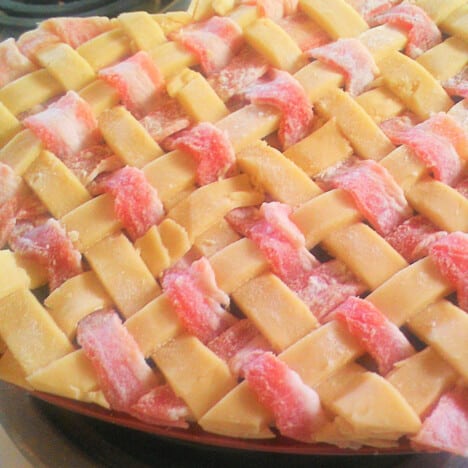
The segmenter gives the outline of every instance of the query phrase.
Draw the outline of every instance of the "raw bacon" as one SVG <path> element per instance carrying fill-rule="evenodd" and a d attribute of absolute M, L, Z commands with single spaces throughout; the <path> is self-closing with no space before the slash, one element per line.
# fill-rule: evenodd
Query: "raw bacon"
<path fill-rule="evenodd" d="M 461 232 L 453 232 L 435 242 L 430 246 L 429 253 L 430 257 L 434 260 L 441 272 L 453 285 L 457 291 L 457 296 L 459 307 L 468 312 L 468 234 Z"/>
<path fill-rule="evenodd" d="M 344 76 L 346 85 L 346 89 L 351 95 L 356 96 L 362 93 L 372 82 L 378 73 L 378 69 L 373 57 L 366 47 L 358 39 L 350 38 L 343 38 L 326 45 L 306 51 L 307 56 L 315 58 L 328 65 L 339 70 Z"/>
<path fill-rule="evenodd" d="M 64 162 L 67 166 L 80 180 L 84 185 L 88 185 L 102 173 L 115 171 L 123 166 L 122 160 L 118 157 L 114 155 L 111 149 L 106 145 L 102 144 L 85 148 L 75 155 L 71 155 L 64 158 Z"/>
<path fill-rule="evenodd" d="M 365 285 L 357 279 L 349 269 L 344 264 L 337 260 L 331 260 L 316 267 L 310 274 L 307 285 L 302 289 L 297 292 L 299 296 L 309 308 L 314 315 L 320 322 L 324 321 L 329 313 L 349 297 L 361 294 L 367 289 Z"/>
<path fill-rule="evenodd" d="M 411 263 L 428 255 L 431 244 L 446 235 L 447 233 L 439 229 L 426 218 L 420 215 L 409 218 L 401 224 L 385 238 L 395 250 L 399 252 L 407 261 Z"/>
<path fill-rule="evenodd" d="M 40 27 L 24 33 L 18 38 L 17 45 L 22 54 L 29 58 L 32 62 L 37 63 L 36 54 L 43 48 L 60 42 L 60 38 L 52 32 L 42 27 Z"/>
<path fill-rule="evenodd" d="M 208 81 L 218 95 L 223 101 L 227 101 L 235 95 L 240 93 L 249 86 L 266 73 L 269 67 L 268 63 L 264 57 L 249 46 L 245 46 L 240 51 L 229 63 L 228 65 L 219 71 L 211 74 Z"/>
<path fill-rule="evenodd" d="M 15 238 L 10 246 L 13 250 L 26 257 L 34 260 L 47 269 L 50 290 L 54 290 L 68 279 L 82 272 L 81 259 L 81 255 L 78 250 L 74 247 L 70 239 L 65 231 L 57 221 L 50 218 L 47 222 L 26 232 L 23 236 Z"/>
<path fill-rule="evenodd" d="M 468 177 L 459 182 L 455 187 L 456 190 L 460 193 L 466 198 L 468 198 Z"/>
<path fill-rule="evenodd" d="M 181 398 L 177 397 L 169 385 L 167 384 L 157 386 L 144 395 L 134 404 L 130 408 L 130 414 L 139 419 L 150 424 L 183 428 L 188 428 L 188 424 L 186 420 L 190 415 L 190 410 Z"/>
<path fill-rule="evenodd" d="M 98 74 L 99 77 L 117 90 L 124 105 L 138 118 L 142 118 L 144 115 L 153 110 L 157 103 L 157 100 L 163 91 L 164 78 L 159 70 L 147 52 L 143 51 L 139 51 L 131 57 L 112 66 L 100 70 Z"/>
<path fill-rule="evenodd" d="M 380 372 L 383 376 L 390 371 L 395 363 L 407 358 L 414 353 L 414 349 L 398 327 L 391 322 L 374 306 L 370 302 L 354 297 L 350 297 L 336 309 L 332 314 L 332 318 L 344 322 L 350 332 L 358 341 L 365 350 L 376 360 Z"/>
<path fill-rule="evenodd" d="M 294 15 L 281 18 L 276 21 L 278 25 L 288 33 L 299 47 L 303 51 L 313 48 L 319 47 L 330 42 L 331 40 L 327 33 L 315 23 L 304 13 L 301 12 Z"/>
<path fill-rule="evenodd" d="M 34 64 L 24 55 L 19 50 L 14 39 L 10 38 L 0 43 L 0 87 L 4 86 L 8 83 L 34 70 L 35 68 Z"/>
<path fill-rule="evenodd" d="M 468 67 L 464 67 L 466 68 L 461 72 L 455 76 L 449 79 L 442 83 L 443 87 L 450 96 L 459 96 L 463 98 L 468 98 Z"/>
<path fill-rule="evenodd" d="M 216 181 L 224 177 L 233 166 L 235 162 L 235 154 L 234 149 L 227 135 L 212 124 L 208 122 L 202 122 L 193 127 L 178 134 L 173 141 L 174 147 L 186 152 L 190 154 L 198 163 L 196 174 L 196 180 L 199 185 L 205 185 Z"/>
<path fill-rule="evenodd" d="M 382 13 L 388 10 L 401 1 L 402 0 L 348 0 L 346 1 L 352 5 L 360 14 L 366 21 L 372 23 L 373 18 L 377 15 Z"/>
<path fill-rule="evenodd" d="M 98 143 L 100 137 L 95 117 L 89 104 L 73 91 L 69 91 L 57 101 L 50 105 L 43 111 L 28 117 L 24 119 L 23 124 L 32 131 L 34 132 L 48 150 L 52 152 L 58 157 L 65 160 L 67 156 L 76 154 L 83 149 Z"/>
<path fill-rule="evenodd" d="M 126 166 L 107 177 L 103 183 L 104 190 L 112 195 L 114 199 L 114 211 L 116 215 L 120 220 L 131 238 L 134 241 L 145 234 L 151 226 L 160 222 L 164 215 L 164 209 L 162 204 L 154 187 L 150 185 L 142 171 L 134 167 Z"/>
<path fill-rule="evenodd" d="M 333 185 L 346 191 L 351 195 L 361 213 L 380 234 L 387 235 L 397 226 L 410 216 L 411 211 L 402 190 L 385 168 L 373 160 L 367 160 L 358 162 L 349 168 L 337 172 L 332 180 Z"/>
<path fill-rule="evenodd" d="M 254 354 L 256 355 L 272 349 L 268 343 L 260 334 L 252 322 L 248 319 L 242 319 L 227 329 L 206 345 L 222 359 L 227 362 L 231 370 L 234 375 L 243 375 L 243 371 L 244 365 L 252 359 Z"/>
<path fill-rule="evenodd" d="M 106 17 L 95 16 L 83 18 L 77 17 L 70 17 L 52 18 L 45 21 L 41 26 L 60 37 L 62 41 L 70 45 L 71 47 L 76 48 L 91 39 L 111 29 L 112 27 L 110 20 Z"/>
<path fill-rule="evenodd" d="M 436 179 L 448 184 L 454 183 L 460 175 L 462 169 L 460 157 L 467 155 L 468 136 L 461 126 L 451 117 L 443 113 L 433 115 L 427 120 L 415 126 L 411 126 L 407 119 L 397 117 L 381 123 L 381 128 L 394 144 L 406 144 L 414 153 L 433 173 Z"/>
<path fill-rule="evenodd" d="M 166 138 L 190 126 L 191 124 L 190 118 L 182 108 L 176 99 L 171 98 L 167 93 L 160 96 L 154 109 L 140 121 L 140 122 L 150 135 L 156 142 L 160 143 Z"/>
<path fill-rule="evenodd" d="M 131 408 L 141 397 L 149 392 L 157 383 L 156 376 L 146 362 L 134 338 L 123 325 L 117 313 L 113 309 L 96 311 L 85 317 L 78 323 L 77 332 L 77 341 L 82 348 L 86 356 L 90 360 L 97 375 L 101 389 L 112 409 L 129 412 Z"/>
<path fill-rule="evenodd" d="M 225 67 L 239 50 L 243 44 L 242 32 L 239 26 L 233 21 L 226 17 L 213 16 L 209 20 L 187 26 L 171 34 L 170 38 L 179 43 L 185 48 L 196 56 L 204 73 L 208 75 L 220 70 Z"/>
<path fill-rule="evenodd" d="M 274 414 L 276 426 L 282 435 L 306 442 L 310 442 L 314 434 L 326 421 L 326 416 L 321 406 L 319 398 L 316 392 L 302 381 L 299 375 L 270 352 L 265 352 L 254 357 L 244 368 L 245 377 L 249 386 L 255 393 L 259 401 Z"/>
<path fill-rule="evenodd" d="M 302 87 L 289 73 L 279 70 L 273 69 L 266 80 L 262 79 L 256 84 L 246 90 L 246 97 L 256 104 L 263 104 L 270 105 L 281 111 L 282 115 L 279 126 L 278 135 L 284 150 L 299 141 L 307 135 L 313 118 L 313 113 L 312 108 Z"/>
<path fill-rule="evenodd" d="M 192 334 L 206 344 L 231 325 L 229 315 L 224 311 L 222 304 L 228 305 L 229 297 L 217 287 L 213 271 L 207 259 L 203 257 L 196 261 L 189 267 L 184 269 L 178 268 L 173 268 L 167 271 L 163 277 L 162 284 L 170 302 L 177 314 L 183 326 Z"/>
<path fill-rule="evenodd" d="M 305 239 L 299 247 L 297 241 L 291 242 L 291 232 L 297 239 L 296 231 L 300 232 L 289 218 L 285 218 L 282 226 L 270 223 L 265 215 L 265 209 L 262 205 L 262 210 L 239 208 L 231 211 L 226 218 L 232 227 L 239 233 L 251 239 L 257 246 L 267 259 L 273 272 L 295 291 L 299 291 L 306 287 L 312 270 L 317 266 L 318 262 L 305 247 Z M 282 204 L 274 202 L 274 209 L 284 209 Z M 290 207 L 286 206 L 285 210 L 290 210 Z"/>
<path fill-rule="evenodd" d="M 441 42 L 442 36 L 436 25 L 424 10 L 416 5 L 404 2 L 385 12 L 377 15 L 373 17 L 373 24 L 382 24 L 387 23 L 393 26 L 399 27 L 407 32 L 408 39 L 405 52 L 409 56 L 414 59 L 423 53 Z"/>
<path fill-rule="evenodd" d="M 442 396 L 437 404 L 430 414 L 424 421 L 422 427 L 417 435 L 411 439 L 412 445 L 417 449 L 421 448 L 438 450 L 450 452 L 464 457 L 468 457 L 468 389 L 459 387 L 449 391 Z"/>

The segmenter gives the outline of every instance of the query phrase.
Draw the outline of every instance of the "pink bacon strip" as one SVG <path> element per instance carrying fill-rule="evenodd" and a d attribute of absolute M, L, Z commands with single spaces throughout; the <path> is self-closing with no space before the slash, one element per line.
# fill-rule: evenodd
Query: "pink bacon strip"
<path fill-rule="evenodd" d="M 191 125 L 190 118 L 182 108 L 176 99 L 171 98 L 166 92 L 159 97 L 153 110 L 143 118 L 140 122 L 150 135 L 156 142 L 160 143 L 166 138 L 180 131 L 185 129 Z"/>
<path fill-rule="evenodd" d="M 451 78 L 442 83 L 443 87 L 450 96 L 459 96 L 466 99 L 468 98 L 468 66 L 463 71 Z"/>
<path fill-rule="evenodd" d="M 145 234 L 150 227 L 160 222 L 164 216 L 164 209 L 162 204 L 154 187 L 150 185 L 142 171 L 134 167 L 127 166 L 106 177 L 102 183 L 103 190 L 110 193 L 114 199 L 114 211 L 116 215 L 120 220 L 131 238 L 134 241 Z"/>
<path fill-rule="evenodd" d="M 372 82 L 378 73 L 378 69 L 373 57 L 366 47 L 358 39 L 350 38 L 343 38 L 323 46 L 306 51 L 307 56 L 315 58 L 328 65 L 339 70 L 344 76 L 346 85 L 346 89 L 351 95 L 356 96 L 362 93 Z"/>
<path fill-rule="evenodd" d="M 97 375 L 101 389 L 112 409 L 129 412 L 131 408 L 141 397 L 149 392 L 157 383 L 156 376 L 146 362 L 142 353 L 133 337 L 123 325 L 118 315 L 113 309 L 97 311 L 85 317 L 78 323 L 77 332 L 77 341 L 82 348 L 86 356 L 90 360 Z"/>
<path fill-rule="evenodd" d="M 100 138 L 96 120 L 89 104 L 73 91 L 70 91 L 57 101 L 50 105 L 43 111 L 33 115 L 24 119 L 23 124 L 33 132 L 42 142 L 47 149 L 52 152 L 58 157 L 66 161 L 67 156 L 76 154 L 85 148 L 97 144 Z"/>
<path fill-rule="evenodd" d="M 405 2 L 385 12 L 377 15 L 373 17 L 373 24 L 382 24 L 387 23 L 407 31 L 408 39 L 405 51 L 407 55 L 414 59 L 423 53 L 441 42 L 442 36 L 436 25 L 423 9 L 415 5 Z"/>
<path fill-rule="evenodd" d="M 0 87 L 4 86 L 10 82 L 32 71 L 36 68 L 32 62 L 24 55 L 20 52 L 14 39 L 10 38 L 0 43 Z"/>
<path fill-rule="evenodd" d="M 441 272 L 453 285 L 457 291 L 457 296 L 459 307 L 468 312 L 468 234 L 460 232 L 453 232 L 433 243 L 429 249 L 429 255 L 437 265 Z"/>
<path fill-rule="evenodd" d="M 154 424 L 158 425 L 182 428 L 187 429 L 189 425 L 186 420 L 190 415 L 190 410 L 183 400 L 177 396 L 168 384 L 164 384 L 154 388 L 140 398 L 136 403 L 131 406 L 129 411 L 131 415 L 149 424 Z"/>
<path fill-rule="evenodd" d="M 232 373 L 235 375 L 243 375 L 243 369 L 247 362 L 251 360 L 253 356 L 266 351 L 270 351 L 271 347 L 266 340 L 262 337 L 253 323 L 248 319 L 241 319 L 212 340 L 207 345 L 216 355 L 228 363 Z"/>
<path fill-rule="evenodd" d="M 316 267 L 310 274 L 307 285 L 303 289 L 296 291 L 305 304 L 307 304 L 309 308 L 316 318 L 321 322 L 325 321 L 326 315 L 351 296 L 356 296 L 362 294 L 367 289 L 365 285 L 357 279 L 349 269 L 344 264 L 337 260 L 331 260 Z"/>
<path fill-rule="evenodd" d="M 411 215 L 411 210 L 400 187 L 385 168 L 373 160 L 358 161 L 352 167 L 345 167 L 334 175 L 331 181 L 333 185 L 346 191 L 351 195 L 357 207 L 363 215 L 380 234 L 387 235 L 407 218 Z"/>
<path fill-rule="evenodd" d="M 45 21 L 41 26 L 60 37 L 62 41 L 70 45 L 71 47 L 76 48 L 91 39 L 113 28 L 109 19 L 110 18 L 95 16 L 86 18 L 74 17 L 51 18 Z"/>
<path fill-rule="evenodd" d="M 264 352 L 259 355 L 255 355 L 251 361 L 245 365 L 245 378 L 249 386 L 255 393 L 260 403 L 270 410 L 274 414 L 276 426 L 282 435 L 305 442 L 310 442 L 315 432 L 325 423 L 327 419 L 321 406 L 319 398 L 316 392 L 305 384 L 297 373 L 291 369 L 271 352 Z"/>
<path fill-rule="evenodd" d="M 260 78 L 267 72 L 269 65 L 264 57 L 249 46 L 244 46 L 236 56 L 230 61 L 228 65 L 219 71 L 211 74 L 208 81 L 218 95 L 223 101 L 227 101 L 232 97 L 241 92 Z"/>
<path fill-rule="evenodd" d="M 277 24 L 289 34 L 303 52 L 309 49 L 319 47 L 330 42 L 331 40 L 327 33 L 309 18 L 306 14 L 300 12 L 291 16 L 287 16 L 277 20 Z"/>
<path fill-rule="evenodd" d="M 444 231 L 440 230 L 427 219 L 420 215 L 409 218 L 401 224 L 385 238 L 395 250 L 399 252 L 407 261 L 411 263 L 428 255 L 431 244 L 441 238 L 448 234 Z"/>
<path fill-rule="evenodd" d="M 354 297 L 350 297 L 343 303 L 331 314 L 331 318 L 335 319 L 344 323 L 350 332 L 358 341 L 363 348 L 376 360 L 380 372 L 383 376 L 388 373 L 396 363 L 410 356 L 414 353 L 414 349 L 398 327 L 391 322 L 374 306 L 370 302 Z"/>
<path fill-rule="evenodd" d="M 222 304 L 227 305 L 230 298 L 217 286 L 213 271 L 210 264 L 206 258 L 202 257 L 187 268 L 173 268 L 167 271 L 163 277 L 162 284 L 170 302 L 184 328 L 203 342 L 208 343 L 231 325 L 232 320 L 228 313 L 223 309 Z"/>
<path fill-rule="evenodd" d="M 48 273 L 50 291 L 53 290 L 59 286 L 68 279 L 82 272 L 81 259 L 81 254 L 73 245 L 67 234 L 57 220 L 49 219 L 48 221 L 37 227 L 30 229 L 22 236 L 15 238 L 11 245 L 12 249 L 20 254 L 37 262 L 45 267 Z"/>
<path fill-rule="evenodd" d="M 199 185 L 205 185 L 216 181 L 225 176 L 233 166 L 235 162 L 235 154 L 234 149 L 227 135 L 212 124 L 208 122 L 202 122 L 189 129 L 182 132 L 174 137 L 173 144 L 174 147 L 188 153 L 197 161 L 196 180 Z"/>
<path fill-rule="evenodd" d="M 351 4 L 360 14 L 366 21 L 372 23 L 374 16 L 381 14 L 385 12 L 401 1 L 402 0 L 347 0 L 347 3 Z"/>
<path fill-rule="evenodd" d="M 252 240 L 266 257 L 273 272 L 295 291 L 303 289 L 307 286 L 309 277 L 313 269 L 318 265 L 318 261 L 306 250 L 304 237 L 295 224 L 289 218 L 290 206 L 276 202 L 268 204 L 263 204 L 260 210 L 253 208 L 241 208 L 233 210 L 225 218 L 236 231 Z M 276 211 L 279 218 L 284 222 L 280 225 L 270 213 Z"/>
<path fill-rule="evenodd" d="M 239 50 L 243 43 L 242 32 L 239 26 L 233 21 L 226 17 L 213 16 L 209 20 L 199 23 L 195 23 L 185 27 L 170 35 L 171 39 L 179 43 L 185 48 L 196 56 L 204 73 L 208 75 L 220 70 L 225 67 Z"/>
<path fill-rule="evenodd" d="M 157 103 L 157 100 L 163 91 L 164 78 L 159 70 L 147 52 L 143 51 L 139 51 L 131 57 L 112 66 L 103 69 L 98 72 L 98 76 L 103 80 L 116 89 L 124 105 L 138 118 L 142 118 L 144 115 L 153 110 Z"/>
<path fill-rule="evenodd" d="M 448 184 L 454 183 L 460 175 L 462 168 L 460 157 L 467 157 L 468 134 L 464 130 L 453 118 L 444 113 L 439 113 L 433 115 L 427 120 L 415 126 L 411 125 L 405 117 L 398 117 L 382 122 L 380 126 L 390 140 L 395 144 L 406 144 L 414 153 L 433 173 L 436 179 Z"/>
<path fill-rule="evenodd" d="M 284 150 L 299 141 L 307 135 L 313 118 L 313 112 L 304 90 L 300 84 L 288 73 L 280 70 L 272 69 L 269 74 L 266 80 L 262 79 L 256 84 L 246 90 L 246 97 L 251 100 L 254 104 L 264 104 L 272 106 L 278 109 L 282 114 L 279 126 L 278 135 L 281 144 Z"/>
<path fill-rule="evenodd" d="M 424 421 L 422 427 L 419 432 L 415 437 L 411 438 L 411 442 L 415 449 L 430 449 L 447 452 L 466 457 L 468 456 L 468 389 L 460 387 L 449 391 L 442 396 L 437 404 L 430 414 Z"/>
<path fill-rule="evenodd" d="M 59 36 L 43 27 L 40 27 L 33 30 L 25 32 L 18 38 L 17 45 L 20 51 L 33 62 L 39 64 L 36 58 L 36 54 L 42 49 L 48 46 L 59 43 L 61 41 Z"/>

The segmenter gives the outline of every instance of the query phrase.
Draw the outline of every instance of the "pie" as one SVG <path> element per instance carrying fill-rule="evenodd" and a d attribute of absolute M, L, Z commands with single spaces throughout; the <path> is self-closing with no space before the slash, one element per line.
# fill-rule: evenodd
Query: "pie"
<path fill-rule="evenodd" d="M 408 439 L 415 449 L 441 450 L 468 456 L 468 6 L 465 0 L 257 0 L 194 0 L 188 11 L 153 15 L 143 12 L 124 13 L 117 18 L 59 18 L 48 20 L 16 40 L 7 38 L 0 46 L 0 378 L 23 387 L 100 406 L 155 425 L 183 428 L 197 425 L 208 433 L 250 439 L 288 438 L 305 444 L 326 443 L 353 449 L 363 446 L 386 448 Z"/>

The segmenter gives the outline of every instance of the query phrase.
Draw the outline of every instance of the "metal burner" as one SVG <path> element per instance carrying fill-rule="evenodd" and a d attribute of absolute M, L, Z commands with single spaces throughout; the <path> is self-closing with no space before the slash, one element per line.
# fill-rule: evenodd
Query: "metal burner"
<path fill-rule="evenodd" d="M 160 0 L 70 0 L 61 1 L 53 0 L 34 1 L 20 0 L 0 0 L 0 29 L 19 32 L 30 29 L 35 28 L 38 23 L 47 18 L 61 16 L 89 16 L 102 15 L 111 17 L 115 16 L 124 11 L 145 10 L 151 12 L 155 12 L 160 10 L 162 5 Z"/>

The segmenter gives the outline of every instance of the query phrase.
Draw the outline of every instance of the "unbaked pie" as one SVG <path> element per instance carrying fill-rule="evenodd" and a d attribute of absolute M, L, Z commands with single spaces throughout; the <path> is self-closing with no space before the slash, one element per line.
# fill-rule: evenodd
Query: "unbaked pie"
<path fill-rule="evenodd" d="M 205 431 L 231 437 L 258 439 L 280 436 L 311 444 L 323 442 L 344 447 L 394 447 L 405 437 L 416 447 L 468 455 L 468 81 L 468 6 L 465 0 L 245 0 L 195 0 L 187 12 L 150 15 L 144 12 L 125 13 L 116 18 L 61 18 L 48 20 L 18 39 L 0 42 L 0 378 L 24 387 L 110 408 L 151 424 L 185 428 L 197 423 Z"/>

